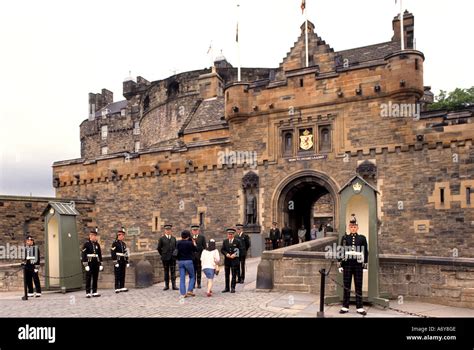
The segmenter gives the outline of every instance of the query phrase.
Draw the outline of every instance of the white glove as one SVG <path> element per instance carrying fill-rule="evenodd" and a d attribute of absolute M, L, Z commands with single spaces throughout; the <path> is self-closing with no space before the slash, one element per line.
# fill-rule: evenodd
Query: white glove
<path fill-rule="evenodd" d="M 34 272 L 37 273 L 38 273 L 38 269 L 34 269 Z"/>
<path fill-rule="evenodd" d="M 339 273 L 343 273 L 343 268 L 341 267 L 338 268 Z"/>
<path fill-rule="evenodd" d="M 86 266 L 85 269 L 85 271 L 89 272 L 90 271 L 90 267 L 88 266 Z"/>
<path fill-rule="evenodd" d="M 114 266 L 117 268 L 119 268 L 119 264 L 117 262 Z"/>
<path fill-rule="evenodd" d="M 368 265 L 366 262 L 363 266 L 363 269 L 366 270 L 368 269 Z"/>
<path fill-rule="evenodd" d="M 103 269 L 104 269 L 102 265 L 99 267 L 99 271 L 103 271 Z"/>
<path fill-rule="evenodd" d="M 129 268 L 130 266 L 129 262 L 128 264 L 127 262 L 126 267 Z"/>

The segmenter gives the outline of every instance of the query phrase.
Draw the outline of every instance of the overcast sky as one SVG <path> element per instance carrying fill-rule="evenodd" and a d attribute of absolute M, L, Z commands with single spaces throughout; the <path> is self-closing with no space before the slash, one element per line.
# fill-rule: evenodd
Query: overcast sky
<path fill-rule="evenodd" d="M 140 75 L 151 81 L 166 78 L 174 73 L 209 67 L 212 61 L 207 52 L 211 42 L 215 54 L 223 53 L 231 63 L 236 64 L 235 34 L 237 13 L 235 0 L 182 0 L 178 1 L 134 0 L 84 0 L 71 2 L 62 0 L 24 0 L 3 2 L 0 6 L 0 194 L 44 196 L 54 196 L 51 178 L 53 161 L 80 158 L 79 125 L 87 116 L 88 93 L 106 88 L 113 91 L 115 102 L 122 99 L 122 82 L 130 70 L 133 77 Z M 418 0 L 403 0 L 404 7 L 415 14 L 415 34 L 417 48 L 425 53 L 425 85 L 431 85 L 435 92 L 474 85 L 472 27 L 473 2 L 462 0 L 440 1 Z M 300 34 L 300 26 L 304 21 L 300 8 L 301 0 L 240 0 L 240 26 L 241 60 L 244 67 L 277 67 Z M 309 19 L 315 23 L 316 32 L 336 51 L 388 41 L 392 36 L 392 18 L 398 13 L 399 7 L 394 0 L 306 0 Z"/>

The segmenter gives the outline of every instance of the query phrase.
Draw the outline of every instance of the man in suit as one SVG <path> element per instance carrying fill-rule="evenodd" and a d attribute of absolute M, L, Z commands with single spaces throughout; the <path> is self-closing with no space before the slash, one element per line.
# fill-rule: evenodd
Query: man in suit
<path fill-rule="evenodd" d="M 165 286 L 163 290 L 169 290 L 170 275 L 171 273 L 171 278 L 172 290 L 178 290 L 175 283 L 176 275 L 175 273 L 176 269 L 176 258 L 173 254 L 177 244 L 176 239 L 172 234 L 172 225 L 167 223 L 164 227 L 164 233 L 159 240 L 157 249 L 161 257 L 164 269 L 164 274 Z"/>
<path fill-rule="evenodd" d="M 340 311 L 341 315 L 349 312 L 350 294 L 352 278 L 354 276 L 356 299 L 357 314 L 358 313 L 364 316 L 368 313 L 363 308 L 362 290 L 363 278 L 363 269 L 367 269 L 368 257 L 368 244 L 365 236 L 358 234 L 358 226 L 357 219 L 353 213 L 349 225 L 350 233 L 343 236 L 341 240 L 341 245 L 344 249 L 344 258 L 339 259 L 339 272 L 343 273 L 344 288 L 343 299 L 343 305 Z"/>
<path fill-rule="evenodd" d="M 130 266 L 129 264 L 128 249 L 124 240 L 125 233 L 125 229 L 123 226 L 118 232 L 115 240 L 112 245 L 111 250 L 111 257 L 113 261 L 115 261 L 114 267 L 115 279 L 115 293 L 128 292 L 128 288 L 125 288 L 125 284 L 126 268 Z"/>
<path fill-rule="evenodd" d="M 269 238 L 272 242 L 272 245 L 273 249 L 277 249 L 278 248 L 278 244 L 281 238 L 280 231 L 278 227 L 278 223 L 277 222 L 273 222 L 272 224 L 272 228 L 270 229 Z"/>
<path fill-rule="evenodd" d="M 239 265 L 239 256 L 241 248 L 240 241 L 234 237 L 236 230 L 232 228 L 229 228 L 226 230 L 228 238 L 224 240 L 223 245 L 221 251 L 225 258 L 224 262 L 225 270 L 225 288 L 221 293 L 226 293 L 230 291 L 231 293 L 235 293 L 236 282 L 237 276 L 237 268 Z M 229 289 L 230 275 L 232 270 L 232 279 L 230 285 L 231 289 Z"/>
<path fill-rule="evenodd" d="M 206 240 L 204 235 L 200 234 L 200 225 L 191 225 L 191 229 L 192 239 L 195 244 L 197 251 L 195 252 L 193 262 L 196 279 L 197 287 L 199 290 L 201 287 L 201 275 L 202 271 L 201 260 L 202 251 L 206 248 Z"/>
<path fill-rule="evenodd" d="M 250 239 L 249 235 L 243 232 L 243 224 L 236 224 L 236 239 L 240 240 L 241 248 L 239 254 L 240 254 L 239 258 L 240 262 L 238 266 L 237 275 L 238 279 L 237 283 L 244 283 L 245 278 L 246 260 L 247 253 L 251 245 Z"/>

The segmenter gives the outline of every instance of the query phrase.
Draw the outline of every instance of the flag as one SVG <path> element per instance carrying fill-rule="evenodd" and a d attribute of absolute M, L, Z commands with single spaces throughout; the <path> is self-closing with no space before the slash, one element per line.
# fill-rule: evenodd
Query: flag
<path fill-rule="evenodd" d="M 305 0 L 302 0 L 301 6 L 302 14 L 304 14 L 305 8 Z"/>
<path fill-rule="evenodd" d="M 238 44 L 239 40 L 239 25 L 237 21 L 236 30 L 236 41 Z"/>

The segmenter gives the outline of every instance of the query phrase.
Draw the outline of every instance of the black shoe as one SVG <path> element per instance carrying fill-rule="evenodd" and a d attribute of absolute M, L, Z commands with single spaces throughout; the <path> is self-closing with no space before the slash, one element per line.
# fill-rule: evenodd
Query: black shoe
<path fill-rule="evenodd" d="M 349 312 L 349 309 L 344 307 L 339 311 L 340 314 L 344 314 Z"/>
<path fill-rule="evenodd" d="M 228 293 L 229 291 L 229 289 L 225 289 L 221 292 L 224 293 Z"/>
<path fill-rule="evenodd" d="M 172 290 L 178 290 L 180 289 L 175 286 L 172 286 Z"/>
<path fill-rule="evenodd" d="M 237 283 L 244 284 L 244 280 L 242 280 Z"/>
<path fill-rule="evenodd" d="M 164 291 L 169 290 L 169 286 L 165 286 L 163 289 Z"/>
<path fill-rule="evenodd" d="M 198 284 L 197 287 L 199 289 L 201 289 L 201 284 Z"/>
<path fill-rule="evenodd" d="M 232 288 L 231 293 L 235 293 L 235 289 L 233 289 Z"/>
<path fill-rule="evenodd" d="M 237 282 L 238 284 L 242 283 L 242 280 L 238 280 Z"/>

